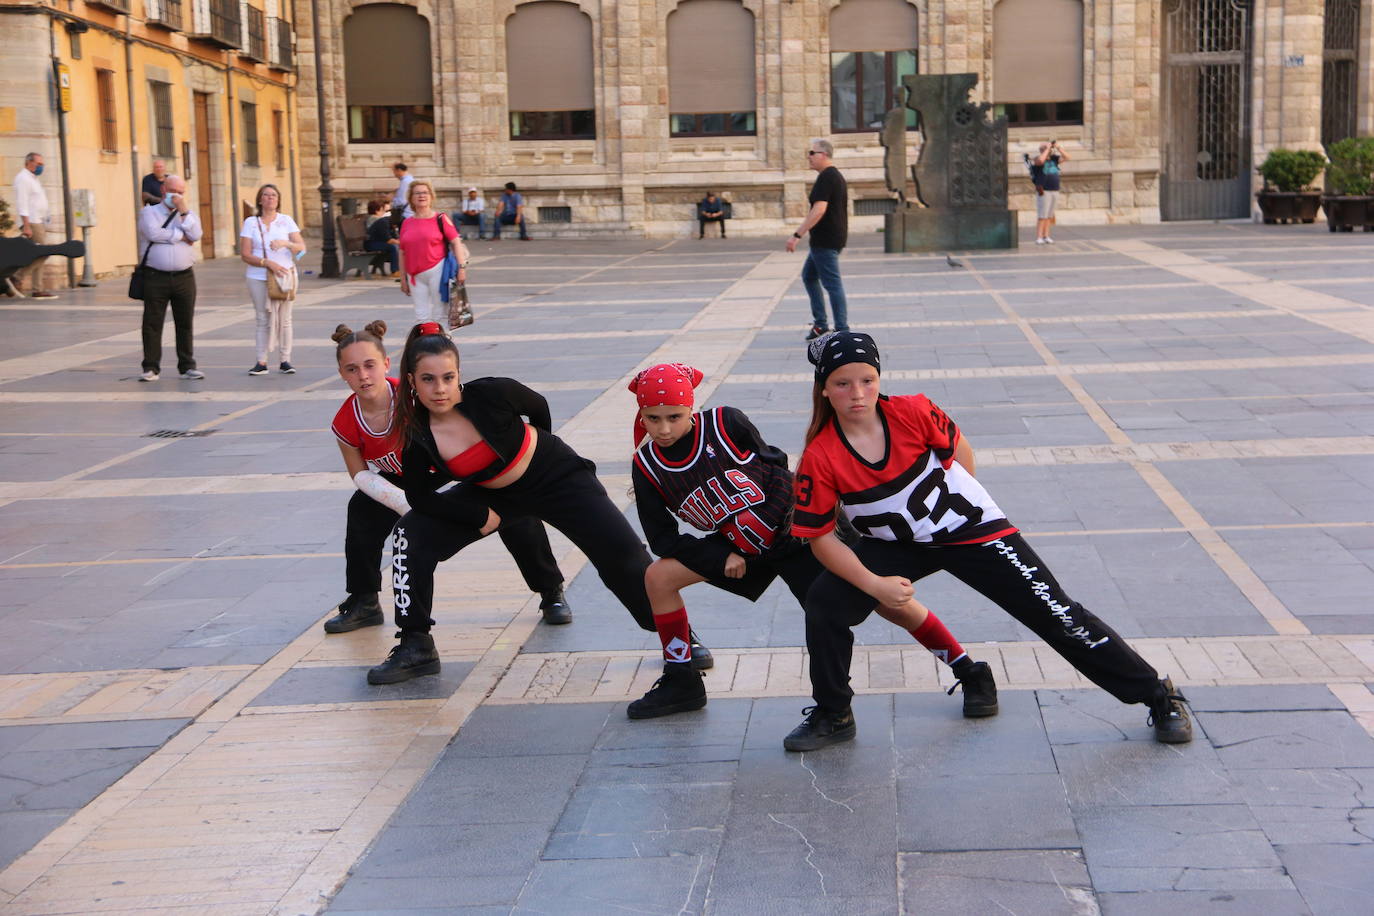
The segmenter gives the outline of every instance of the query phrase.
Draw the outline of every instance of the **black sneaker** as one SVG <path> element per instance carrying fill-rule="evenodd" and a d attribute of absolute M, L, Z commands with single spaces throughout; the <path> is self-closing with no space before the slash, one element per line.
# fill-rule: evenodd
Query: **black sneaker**
<path fill-rule="evenodd" d="M 438 674 L 440 670 L 440 661 L 432 636 L 428 633 L 400 631 L 399 635 L 400 641 L 392 650 L 384 662 L 370 669 L 367 675 L 368 683 L 374 685 L 398 683 L 422 676 Z"/>
<path fill-rule="evenodd" d="M 996 716 L 999 711 L 995 681 L 991 668 L 987 662 L 971 662 L 961 673 L 955 683 L 948 689 L 947 694 L 952 695 L 955 689 L 962 686 L 963 690 L 963 717 L 974 718 Z"/>
<path fill-rule="evenodd" d="M 1187 699 L 1175 687 L 1169 677 L 1160 681 L 1159 692 L 1149 705 L 1151 711 L 1147 723 L 1153 726 L 1156 740 L 1161 743 L 1176 744 L 1187 743 L 1192 740 L 1192 724 L 1186 707 Z"/>
<path fill-rule="evenodd" d="M 695 632 L 689 629 L 689 637 L 692 665 L 698 672 L 713 668 L 714 660 L 711 651 L 701 643 Z"/>
<path fill-rule="evenodd" d="M 632 719 L 648 719 L 702 708 L 708 703 L 702 676 L 690 663 L 665 662 L 663 674 L 643 697 L 630 703 L 627 708 L 627 716 Z"/>
<path fill-rule="evenodd" d="M 801 752 L 817 750 L 826 746 L 852 740 L 856 735 L 856 725 L 851 709 L 847 708 L 841 712 L 832 712 L 816 706 L 804 708 L 805 719 L 783 739 L 784 750 Z"/>
<path fill-rule="evenodd" d="M 560 586 L 541 593 L 541 599 L 540 609 L 544 623 L 552 625 L 564 625 L 572 622 L 572 613 L 566 601 L 563 588 Z"/>
<path fill-rule="evenodd" d="M 347 632 L 365 627 L 383 625 L 385 618 L 376 593 L 350 594 L 338 607 L 338 614 L 324 622 L 324 632 L 332 634 Z"/>
<path fill-rule="evenodd" d="M 810 341 L 822 336 L 828 332 L 828 329 L 819 325 L 813 325 L 809 330 L 804 340 Z"/>
<path fill-rule="evenodd" d="M 249 375 L 254 376 L 259 376 L 266 375 L 269 371 L 267 366 L 262 363 L 256 363 L 248 372 Z"/>
<path fill-rule="evenodd" d="M 294 367 L 290 362 L 284 361 L 280 363 L 279 370 L 282 374 L 295 374 L 297 370 Z"/>

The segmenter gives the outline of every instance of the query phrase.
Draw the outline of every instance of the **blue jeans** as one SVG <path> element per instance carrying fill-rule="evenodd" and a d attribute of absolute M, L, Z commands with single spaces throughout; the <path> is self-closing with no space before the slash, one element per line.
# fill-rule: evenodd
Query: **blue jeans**
<path fill-rule="evenodd" d="M 494 225 L 494 238 L 499 239 L 501 235 L 501 226 L 516 224 L 517 214 L 512 212 L 505 212 L 498 217 Z M 528 239 L 525 220 L 522 214 L 518 223 L 521 239 Z"/>
<path fill-rule="evenodd" d="M 476 213 L 460 212 L 458 215 L 458 221 L 460 225 L 478 225 L 478 238 L 484 238 L 487 234 L 487 219 L 485 211 L 481 211 Z"/>
<path fill-rule="evenodd" d="M 398 246 L 393 244 L 366 241 L 363 250 L 385 252 L 389 263 L 389 273 L 394 274 L 399 271 L 399 263 Z"/>
<path fill-rule="evenodd" d="M 809 297 L 813 321 L 816 326 L 836 330 L 848 330 L 847 313 L 847 303 L 838 268 L 839 250 L 834 249 L 811 247 L 802 271 L 802 281 Z M 829 295 L 835 323 L 830 324 L 827 320 L 822 286 Z"/>

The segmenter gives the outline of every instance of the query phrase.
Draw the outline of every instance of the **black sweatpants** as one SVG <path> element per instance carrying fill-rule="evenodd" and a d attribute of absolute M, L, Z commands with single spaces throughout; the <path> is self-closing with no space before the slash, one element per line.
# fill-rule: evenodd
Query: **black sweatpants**
<path fill-rule="evenodd" d="M 349 594 L 376 594 L 381 588 L 380 562 L 383 548 L 400 516 L 389 507 L 356 490 L 348 503 L 345 545 L 346 569 L 346 589 Z M 542 593 L 559 587 L 564 581 L 542 524 L 535 518 L 523 518 L 502 527 L 499 533 L 531 592 Z"/>
<path fill-rule="evenodd" d="M 721 571 L 709 572 L 688 561 L 675 557 L 684 567 L 701 576 L 711 585 L 754 602 L 758 600 L 775 579 L 781 578 L 800 603 L 804 602 L 810 586 L 824 570 L 806 543 L 789 536 L 781 539 L 772 549 L 760 556 L 747 556 L 745 574 L 739 578 L 726 577 Z M 707 537 L 724 539 L 722 535 L 714 533 Z"/>
<path fill-rule="evenodd" d="M 1106 624 L 1068 596 L 1021 535 L 1014 534 L 984 544 L 931 546 L 864 538 L 851 546 L 867 569 L 880 576 L 900 575 L 915 581 L 943 569 L 988 598 L 1046 642 L 1084 676 L 1126 704 L 1149 702 L 1158 692 L 1159 674 Z M 867 618 L 877 605 L 872 597 L 827 570 L 814 583 L 805 600 L 807 644 L 810 650 L 814 698 L 823 709 L 839 711 L 848 708 L 853 692 L 848 683 L 853 644 L 852 628 Z"/>
<path fill-rule="evenodd" d="M 141 330 L 143 355 L 142 369 L 161 373 L 163 328 L 169 305 L 173 315 L 178 374 L 198 368 L 193 351 L 193 321 L 197 290 L 193 269 L 171 272 L 145 268 L 144 303 Z"/>
<path fill-rule="evenodd" d="M 606 493 L 594 472 L 595 467 L 554 435 L 541 430 L 532 460 L 521 479 L 507 488 L 495 489 L 473 487 L 465 493 L 476 496 L 501 518 L 501 530 L 523 521 L 544 522 L 561 531 L 586 555 L 610 591 L 625 606 L 643 630 L 656 631 L 643 579 L 650 560 L 644 545 Z M 397 522 L 393 542 L 393 585 L 397 627 L 404 631 L 427 632 L 432 626 L 433 578 L 436 565 L 482 537 L 478 529 L 412 510 Z"/>

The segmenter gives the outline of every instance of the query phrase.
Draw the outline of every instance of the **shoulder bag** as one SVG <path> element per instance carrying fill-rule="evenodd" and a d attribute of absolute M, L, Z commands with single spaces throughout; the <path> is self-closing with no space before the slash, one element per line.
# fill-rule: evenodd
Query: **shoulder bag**
<path fill-rule="evenodd" d="M 128 291 L 128 298 L 139 301 L 143 301 L 145 297 L 144 287 L 145 283 L 145 271 L 146 263 L 151 247 L 156 242 L 150 241 L 139 263 L 130 276 Z M 165 228 L 178 213 L 174 210 L 163 223 L 161 228 Z"/>
<path fill-rule="evenodd" d="M 298 276 L 293 262 L 285 276 L 279 275 L 275 270 L 267 269 L 267 290 L 269 299 L 276 301 L 294 300 L 296 293 Z M 266 261 L 269 252 L 266 241 L 261 216 L 258 220 L 259 235 L 263 245 L 263 260 Z"/>
<path fill-rule="evenodd" d="M 450 247 L 446 253 L 441 288 L 448 305 L 448 323 L 451 331 L 473 324 L 475 319 L 470 303 L 465 284 L 459 280 L 458 274 L 460 266 Z M 448 240 L 444 231 L 443 215 L 436 218 L 441 236 L 445 241 L 447 247 Z"/>

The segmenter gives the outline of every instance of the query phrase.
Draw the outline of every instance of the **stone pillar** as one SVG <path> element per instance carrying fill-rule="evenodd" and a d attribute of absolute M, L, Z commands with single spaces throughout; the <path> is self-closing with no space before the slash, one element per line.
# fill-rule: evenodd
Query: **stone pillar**
<path fill-rule="evenodd" d="M 1277 147 L 1320 150 L 1322 53 L 1325 0 L 1263 0 L 1255 6 L 1254 109 L 1256 113 L 1253 144 L 1255 165 L 1261 162 L 1269 150 Z"/>

